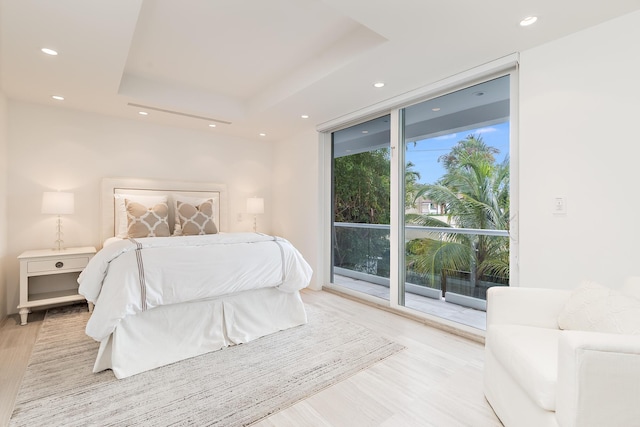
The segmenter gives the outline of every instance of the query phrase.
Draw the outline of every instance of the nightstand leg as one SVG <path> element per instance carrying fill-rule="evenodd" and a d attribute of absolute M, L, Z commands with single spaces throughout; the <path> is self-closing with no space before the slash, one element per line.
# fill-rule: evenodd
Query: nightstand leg
<path fill-rule="evenodd" d="M 31 311 L 27 308 L 21 308 L 19 311 L 19 312 L 21 319 L 21 325 L 26 325 L 27 323 L 28 315 L 30 312 Z"/>

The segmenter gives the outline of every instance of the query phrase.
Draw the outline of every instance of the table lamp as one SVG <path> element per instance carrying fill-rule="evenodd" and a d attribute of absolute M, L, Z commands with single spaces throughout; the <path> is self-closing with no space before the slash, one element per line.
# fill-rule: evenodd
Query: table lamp
<path fill-rule="evenodd" d="M 254 214 L 254 232 L 258 231 L 257 230 L 257 221 L 256 214 L 264 214 L 264 199 L 257 197 L 252 197 L 247 199 L 247 214 Z"/>
<path fill-rule="evenodd" d="M 62 238 L 62 228 L 61 215 L 72 214 L 74 213 L 74 194 L 67 192 L 43 192 L 42 207 L 41 214 L 52 214 L 57 215 L 56 242 L 57 247 L 53 250 L 61 250 L 63 241 Z"/>

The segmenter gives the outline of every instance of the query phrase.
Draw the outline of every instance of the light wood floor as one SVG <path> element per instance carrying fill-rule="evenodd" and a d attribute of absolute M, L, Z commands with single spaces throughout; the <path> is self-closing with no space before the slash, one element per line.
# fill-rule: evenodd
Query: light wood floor
<path fill-rule="evenodd" d="M 445 426 L 502 426 L 484 398 L 482 391 L 483 349 L 482 344 L 453 335 L 401 316 L 327 292 L 305 291 L 302 296 L 305 303 L 321 308 L 325 311 L 372 329 L 404 345 L 406 349 L 357 374 L 255 424 L 254 427 L 344 426 L 348 427 L 373 426 Z M 42 312 L 29 315 L 29 325 L 19 326 L 19 316 L 11 316 L 0 323 L 0 427 L 8 424 L 17 392 L 43 317 Z"/>
<path fill-rule="evenodd" d="M 8 317 L 0 322 L 0 426 L 8 425 L 17 393 L 29 360 L 30 355 L 44 316 L 44 312 L 40 311 L 29 314 L 29 324 L 20 327 L 20 316 L 16 314 Z"/>

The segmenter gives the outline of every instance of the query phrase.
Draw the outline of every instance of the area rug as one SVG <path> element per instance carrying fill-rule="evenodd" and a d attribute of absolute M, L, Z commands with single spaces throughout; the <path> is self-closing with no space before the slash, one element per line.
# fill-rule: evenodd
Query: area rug
<path fill-rule="evenodd" d="M 11 420 L 10 426 L 44 425 L 53 426 L 247 426 L 291 405 L 350 376 L 399 351 L 404 347 L 372 331 L 308 305 L 308 324 L 270 335 L 245 344 L 230 347 L 120 380 L 116 379 L 110 370 L 95 374 L 92 370 L 98 347 L 97 343 L 85 335 L 84 328 L 89 316 L 85 309 L 70 307 L 47 311 L 18 395 Z"/>

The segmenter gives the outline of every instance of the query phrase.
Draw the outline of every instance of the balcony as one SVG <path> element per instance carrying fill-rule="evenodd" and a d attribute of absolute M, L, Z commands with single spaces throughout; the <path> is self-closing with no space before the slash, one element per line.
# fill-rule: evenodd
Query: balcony
<path fill-rule="evenodd" d="M 404 305 L 409 308 L 480 329 L 485 329 L 486 317 L 486 291 L 490 286 L 508 286 L 508 278 L 489 274 L 484 270 L 477 268 L 477 263 L 482 262 L 489 250 L 494 256 L 500 250 L 506 250 L 508 260 L 508 230 L 480 230 L 476 229 L 405 226 L 405 238 Z M 389 300 L 389 262 L 390 258 L 389 241 L 390 225 L 339 223 L 334 223 L 334 256 L 333 283 L 348 289 Z M 466 270 L 446 268 L 452 264 L 439 257 L 468 256 L 470 268 Z"/>

